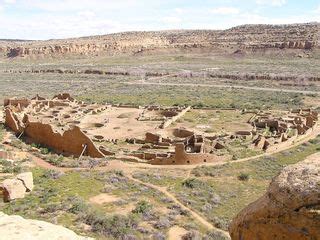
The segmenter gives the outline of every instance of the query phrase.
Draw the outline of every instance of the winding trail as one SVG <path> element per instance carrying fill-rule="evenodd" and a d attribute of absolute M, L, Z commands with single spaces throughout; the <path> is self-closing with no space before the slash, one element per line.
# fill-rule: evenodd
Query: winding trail
<path fill-rule="evenodd" d="M 162 187 L 154 185 L 153 184 L 144 182 L 135 178 L 131 176 L 127 176 L 130 180 L 143 185 L 151 188 L 162 193 L 163 194 L 173 201 L 174 203 L 178 205 L 184 210 L 190 213 L 193 217 L 195 219 L 205 227 L 209 230 L 214 230 L 220 232 L 225 235 L 229 235 L 228 232 L 222 230 L 218 228 L 217 228 L 200 215 L 191 209 L 186 206 L 182 203 L 172 194 L 168 191 L 166 187 Z"/>

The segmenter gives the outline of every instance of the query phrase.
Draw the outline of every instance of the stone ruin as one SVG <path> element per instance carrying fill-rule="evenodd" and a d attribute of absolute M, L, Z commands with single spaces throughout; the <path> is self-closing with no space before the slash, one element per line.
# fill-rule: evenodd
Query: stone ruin
<path fill-rule="evenodd" d="M 20 137 L 24 136 L 33 142 L 53 149 L 58 153 L 65 155 L 82 156 L 80 155 L 89 156 L 95 158 L 101 158 L 105 156 L 95 145 L 91 139 L 76 125 L 78 119 L 90 112 L 92 113 L 102 111 L 104 107 L 93 105 L 89 105 L 76 101 L 68 94 L 60 94 L 55 96 L 52 100 L 47 100 L 44 98 L 37 96 L 31 100 L 23 99 L 4 99 L 5 125 L 13 131 Z"/>
<path fill-rule="evenodd" d="M 186 107 L 174 107 L 166 108 L 159 106 L 149 105 L 151 106 L 147 106 L 138 119 L 140 121 L 161 121 L 159 128 L 163 129 L 166 128 L 176 121 L 189 111 L 190 111 L 191 107 L 190 106 Z M 159 114 L 150 114 L 150 112 L 156 112 Z"/>
<path fill-rule="evenodd" d="M 16 134 L 18 138 L 23 138 L 29 142 L 39 144 L 65 156 L 72 156 L 77 157 L 88 156 L 94 158 L 102 158 L 106 156 L 113 156 L 116 154 L 102 145 L 97 145 L 97 143 L 104 143 L 118 144 L 119 139 L 110 137 L 106 134 L 100 134 L 99 129 L 110 123 L 109 122 L 107 110 L 114 106 L 93 104 L 86 104 L 71 97 L 70 94 L 63 93 L 54 96 L 53 99 L 47 99 L 38 95 L 31 99 L 21 99 L 13 98 L 4 100 L 4 113 L 5 125 L 9 128 Z M 184 115 L 190 108 L 175 107 L 169 108 L 147 106 L 143 108 L 136 120 L 138 123 L 146 121 L 150 122 L 154 122 L 155 128 L 161 129 L 165 128 Z M 158 149 L 168 149 L 171 144 L 171 140 L 160 137 L 159 135 L 147 131 L 145 142 L 135 138 L 127 141 L 134 144 L 145 143 L 156 144 Z M 92 127 L 82 127 L 81 123 L 84 118 L 91 115 L 94 120 L 94 115 L 98 115 L 104 113 L 106 117 L 104 122 L 94 123 Z M 160 154 L 154 155 L 150 154 L 146 156 L 137 155 L 141 158 L 146 159 L 152 159 L 158 156 L 166 156 L 166 154 Z M 122 106 L 115 106 L 116 109 L 125 108 L 134 108 L 136 107 Z M 146 115 L 152 116 L 147 120 Z"/>
<path fill-rule="evenodd" d="M 160 149 L 170 150 L 173 149 L 173 151 L 157 153 L 144 152 L 134 153 L 130 155 L 148 161 L 148 163 L 158 165 L 183 165 L 204 163 L 209 162 L 213 162 L 223 160 L 223 157 L 218 156 L 214 153 L 213 149 L 224 148 L 222 144 L 216 141 L 212 141 L 212 139 L 208 138 L 185 129 L 175 129 L 175 133 L 177 137 L 173 139 L 169 138 L 163 138 L 160 134 L 146 133 L 145 139 L 135 139 L 127 142 L 131 143 L 140 144 L 144 144 L 148 143 L 153 145 L 150 148 L 159 150 Z M 142 147 L 142 150 L 146 149 L 146 147 Z"/>
<path fill-rule="evenodd" d="M 301 109 L 273 114 L 269 112 L 252 112 L 252 116 L 248 121 L 248 127 L 252 130 L 241 130 L 230 133 L 225 133 L 218 135 L 213 135 L 191 131 L 182 127 L 174 128 L 169 137 L 165 134 L 172 130 L 168 127 L 189 111 L 191 107 L 167 107 L 153 106 L 139 107 L 86 104 L 73 98 L 69 94 L 63 93 L 55 96 L 50 100 L 37 96 L 31 99 L 4 99 L 5 125 L 13 131 L 18 137 L 30 142 L 49 148 L 62 155 L 78 157 L 87 156 L 94 158 L 103 158 L 107 156 L 126 158 L 135 161 L 153 164 L 195 164 L 225 160 L 219 151 L 230 146 L 231 141 L 239 139 L 251 143 L 252 149 L 260 149 L 264 151 L 279 147 L 283 143 L 290 143 L 300 136 L 311 132 L 318 120 L 318 114 L 310 109 Z M 133 111 L 135 115 L 131 119 L 138 132 L 127 127 L 127 131 L 122 131 L 120 135 L 115 132 L 116 126 L 128 125 L 124 118 Z M 116 153 L 108 149 L 110 145 L 117 145 L 122 142 L 126 142 L 127 146 L 125 150 L 119 149 Z M 110 123 L 110 116 L 114 116 L 113 123 Z M 115 121 L 119 125 L 112 125 Z M 127 135 L 121 138 L 123 134 Z"/>
<path fill-rule="evenodd" d="M 299 136 L 306 134 L 312 130 L 316 124 L 318 120 L 318 113 L 310 109 L 295 109 L 281 116 L 274 116 L 273 114 L 266 112 L 257 113 L 254 117 L 249 120 L 249 123 L 251 123 L 254 129 L 252 133 L 255 136 L 253 140 L 253 145 L 258 148 L 262 149 L 266 151 L 271 147 L 277 147 L 277 143 L 278 144 L 285 142 L 289 140 L 292 141 Z"/>

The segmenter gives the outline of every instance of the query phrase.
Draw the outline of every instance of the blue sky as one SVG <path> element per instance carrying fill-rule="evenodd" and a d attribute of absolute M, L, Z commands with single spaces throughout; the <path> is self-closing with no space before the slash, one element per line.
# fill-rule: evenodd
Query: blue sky
<path fill-rule="evenodd" d="M 0 38 L 33 39 L 40 39 L 63 38 L 104 34 L 125 31 L 180 29 L 224 29 L 243 24 L 255 24 L 260 23 L 277 24 L 296 23 L 320 21 L 320 0 L 203 0 L 117 0 L 113 1 L 107 0 L 0 0 Z"/>

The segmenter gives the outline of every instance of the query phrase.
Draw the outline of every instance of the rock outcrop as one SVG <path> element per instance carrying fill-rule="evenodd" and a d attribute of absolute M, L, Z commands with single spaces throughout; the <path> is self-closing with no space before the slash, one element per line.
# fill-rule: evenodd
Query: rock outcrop
<path fill-rule="evenodd" d="M 32 191 L 34 186 L 33 181 L 33 177 L 32 172 L 27 172 L 19 174 L 15 177 L 19 180 L 22 181 L 23 184 L 28 192 Z"/>
<path fill-rule="evenodd" d="M 26 193 L 32 191 L 34 186 L 33 181 L 33 176 L 31 172 L 27 172 L 19 174 L 13 179 L 5 179 L 0 187 L 0 192 L 2 189 L 2 192 L 3 198 L 5 202 L 10 201 L 17 199 L 24 198 Z"/>
<path fill-rule="evenodd" d="M 7 179 L 3 181 L 2 186 L 3 197 L 5 202 L 14 200 L 15 199 L 25 198 L 26 189 L 24 185 L 23 186 L 23 182 L 17 179 Z"/>
<path fill-rule="evenodd" d="M 239 213 L 233 221 L 230 227 L 230 234 L 233 240 L 249 240 L 253 239 L 266 240 L 274 239 L 291 240 L 311 240 L 320 239 L 320 154 L 316 154 L 303 162 L 298 164 L 287 167 L 276 177 L 272 181 L 266 194 L 255 202 L 251 204 Z"/>
<path fill-rule="evenodd" d="M 310 23 L 306 24 L 278 25 L 245 25 L 225 30 L 218 31 L 212 30 L 184 30 L 168 31 L 146 32 L 129 32 L 82 38 L 58 40 L 38 41 L 4 41 L 0 42 L 0 53 L 9 58 L 32 56 L 56 56 L 69 54 L 84 55 L 111 55 L 128 54 L 133 55 L 148 52 L 160 52 L 176 50 L 188 51 L 206 49 L 206 51 L 222 51 L 231 54 L 235 54 L 251 52 L 263 52 L 274 49 L 292 49 L 309 50 L 319 47 L 319 42 L 320 24 L 316 23 Z"/>
<path fill-rule="evenodd" d="M 61 226 L 55 225 L 47 222 L 21 218 L 23 217 L 14 215 L 10 216 L 0 212 L 0 240 L 3 239 L 3 240 L 7 239 L 24 240 L 28 239 L 39 240 L 47 239 L 56 240 L 89 240 L 93 238 L 90 238 L 79 236 L 77 234 L 70 230 Z"/>

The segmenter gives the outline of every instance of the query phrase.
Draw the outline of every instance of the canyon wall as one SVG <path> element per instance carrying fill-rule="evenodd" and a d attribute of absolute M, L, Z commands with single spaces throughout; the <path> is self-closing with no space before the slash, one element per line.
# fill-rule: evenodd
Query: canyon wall
<path fill-rule="evenodd" d="M 132 55 L 150 51 L 166 51 L 179 50 L 190 51 L 194 49 L 209 51 L 219 50 L 238 53 L 242 50 L 251 51 L 263 51 L 275 49 L 292 49 L 311 50 L 319 47 L 320 23 L 309 23 L 307 24 L 279 25 L 245 25 L 225 30 L 184 30 L 168 31 L 146 32 L 129 32 L 105 35 L 72 39 L 40 41 L 0 41 L 0 55 L 10 58 L 32 56 L 62 56 L 67 54 L 86 55 L 111 55 L 128 54 Z"/>

